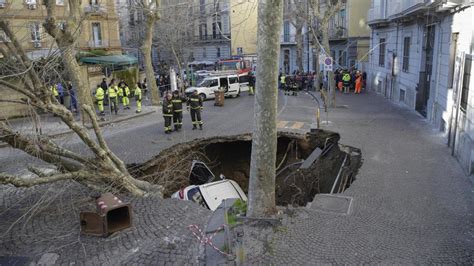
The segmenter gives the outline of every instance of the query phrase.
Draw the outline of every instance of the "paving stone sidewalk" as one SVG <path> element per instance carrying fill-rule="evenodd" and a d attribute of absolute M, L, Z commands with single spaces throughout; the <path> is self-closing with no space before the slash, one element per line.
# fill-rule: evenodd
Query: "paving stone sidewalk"
<path fill-rule="evenodd" d="M 268 251 L 263 254 L 249 254 L 249 262 L 269 264 L 313 265 L 319 263 L 350 264 L 375 263 L 390 264 L 455 264 L 474 265 L 474 204 L 473 199 L 474 187 L 468 176 L 464 173 L 456 159 L 451 156 L 444 137 L 431 127 L 423 117 L 404 107 L 389 102 L 384 98 L 372 93 L 365 93 L 360 95 L 337 95 L 338 105 L 347 105 L 347 108 L 330 109 L 329 118 L 330 122 L 326 129 L 337 131 L 341 136 L 341 143 L 361 148 L 364 161 L 356 180 L 349 189 L 340 195 L 352 199 L 349 214 L 337 211 L 332 212 L 316 206 L 296 209 L 286 216 L 283 225 L 275 230 L 268 237 Z"/>

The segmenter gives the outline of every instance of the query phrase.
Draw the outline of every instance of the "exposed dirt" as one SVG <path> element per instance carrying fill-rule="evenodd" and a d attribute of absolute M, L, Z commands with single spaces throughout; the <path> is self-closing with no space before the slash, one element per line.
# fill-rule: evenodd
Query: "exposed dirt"
<path fill-rule="evenodd" d="M 345 166 L 341 172 L 340 177 L 335 187 L 335 192 L 342 192 L 353 182 L 361 163 L 361 155 L 358 149 L 338 144 L 339 134 L 328 131 L 320 130 L 314 133 L 309 133 L 305 135 L 285 132 L 280 132 L 278 138 L 276 187 L 277 205 L 285 206 L 289 204 L 298 205 L 304 205 L 313 199 L 316 193 L 329 193 L 339 172 L 342 163 L 347 154 Z M 200 160 L 206 163 L 211 170 L 217 177 L 222 173 L 226 178 L 234 180 L 247 192 L 249 176 L 251 148 L 251 134 L 200 139 L 178 144 L 164 150 L 157 156 L 142 165 L 134 166 L 132 171 L 135 176 L 164 186 L 164 196 L 167 197 L 181 188 L 190 184 L 188 178 L 192 160 Z M 321 156 L 307 169 L 299 169 L 302 161 L 306 159 L 316 147 L 322 149 L 331 143 L 335 144 L 328 152 Z"/>

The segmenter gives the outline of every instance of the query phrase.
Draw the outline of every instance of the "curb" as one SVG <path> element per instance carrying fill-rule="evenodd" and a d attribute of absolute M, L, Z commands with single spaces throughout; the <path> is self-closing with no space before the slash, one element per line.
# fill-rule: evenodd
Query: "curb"
<path fill-rule="evenodd" d="M 158 110 L 149 110 L 151 111 L 146 111 L 138 114 L 127 117 L 122 118 L 115 120 L 105 121 L 103 122 L 99 122 L 99 127 L 103 127 L 114 123 L 118 123 L 136 118 L 142 117 L 156 112 Z M 67 135 L 74 132 L 74 131 L 69 129 L 65 131 L 48 135 L 48 137 L 53 138 L 59 137 L 62 136 Z M 10 146 L 6 143 L 1 142 L 3 143 L 0 143 L 0 148 L 4 148 Z M 87 129 L 91 129 L 94 128 L 90 125 L 86 126 Z"/>

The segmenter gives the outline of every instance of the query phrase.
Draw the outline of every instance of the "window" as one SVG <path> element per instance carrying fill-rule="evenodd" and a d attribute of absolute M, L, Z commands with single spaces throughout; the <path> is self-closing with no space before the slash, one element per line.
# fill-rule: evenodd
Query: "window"
<path fill-rule="evenodd" d="M 236 51 L 237 49 L 237 54 L 242 55 L 243 53 L 243 48 L 241 47 L 237 47 Z"/>
<path fill-rule="evenodd" d="M 345 68 L 346 64 L 346 55 L 347 57 L 346 51 L 340 50 L 339 53 L 338 63 L 340 66 L 344 66 Z"/>
<path fill-rule="evenodd" d="M 64 30 L 65 30 L 66 25 L 65 22 L 58 22 L 57 24 L 59 28 L 59 29 Z"/>
<path fill-rule="evenodd" d="M 385 39 L 383 38 L 381 38 L 379 42 L 379 66 L 384 66 L 385 64 L 385 47 L 386 49 Z"/>
<path fill-rule="evenodd" d="M 215 15 L 213 19 L 212 29 L 212 33 L 213 39 L 221 39 L 222 36 L 221 35 L 222 26 L 221 19 L 220 15 Z"/>
<path fill-rule="evenodd" d="M 469 88 L 471 76 L 472 59 L 472 55 L 467 55 L 465 61 L 463 77 L 462 89 L 461 96 L 460 109 L 465 113 L 467 109 L 468 100 Z"/>
<path fill-rule="evenodd" d="M 289 42 L 290 40 L 290 25 L 289 21 L 285 21 L 284 24 L 284 42 Z"/>
<path fill-rule="evenodd" d="M 402 69 L 404 72 L 408 72 L 409 68 L 409 60 L 410 42 L 410 37 L 406 37 L 404 38 L 403 55 L 403 60 Z"/>
<path fill-rule="evenodd" d="M 219 85 L 218 80 L 219 79 L 214 79 L 210 81 L 209 86 L 210 87 L 214 87 Z"/>
<path fill-rule="evenodd" d="M 199 26 L 199 36 L 201 40 L 206 40 L 207 38 L 207 26 L 206 22 L 201 22 Z"/>
<path fill-rule="evenodd" d="M 101 47 L 102 45 L 101 28 L 101 27 L 100 23 L 96 22 L 94 22 L 93 24 L 92 22 L 92 27 L 93 47 Z"/>
<path fill-rule="evenodd" d="M 56 5 L 64 5 L 64 0 L 56 0 Z"/>
<path fill-rule="evenodd" d="M 39 42 L 41 41 L 40 28 L 40 24 L 36 22 L 30 24 L 31 40 L 34 42 Z"/>
<path fill-rule="evenodd" d="M 200 11 L 201 15 L 204 15 L 205 14 L 206 6 L 205 0 L 200 0 Z"/>
<path fill-rule="evenodd" d="M 207 58 L 206 48 L 203 48 L 202 50 L 203 58 Z"/>
<path fill-rule="evenodd" d="M 232 84 L 233 84 L 238 82 L 238 78 L 236 77 L 229 77 L 229 83 Z"/>
<path fill-rule="evenodd" d="M 216 54 L 217 58 L 220 58 L 221 56 L 221 50 L 218 46 L 216 49 Z"/>

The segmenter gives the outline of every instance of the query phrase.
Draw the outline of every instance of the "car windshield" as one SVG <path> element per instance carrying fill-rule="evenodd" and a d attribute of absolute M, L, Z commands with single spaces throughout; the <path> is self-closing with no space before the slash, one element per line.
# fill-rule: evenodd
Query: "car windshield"
<path fill-rule="evenodd" d="M 194 187 L 187 192 L 187 196 L 188 200 L 190 200 L 194 202 L 207 208 L 207 207 L 205 204 L 200 191 L 198 187 Z"/>
<path fill-rule="evenodd" d="M 237 70 L 239 69 L 238 64 L 239 66 L 239 62 L 237 61 L 233 61 L 229 62 L 221 62 L 220 65 L 221 70 L 225 71 L 226 70 Z"/>

